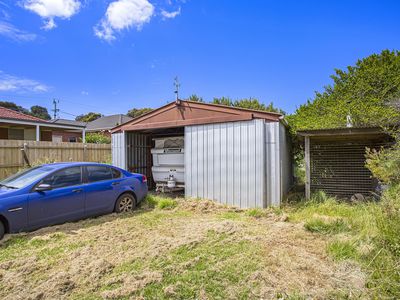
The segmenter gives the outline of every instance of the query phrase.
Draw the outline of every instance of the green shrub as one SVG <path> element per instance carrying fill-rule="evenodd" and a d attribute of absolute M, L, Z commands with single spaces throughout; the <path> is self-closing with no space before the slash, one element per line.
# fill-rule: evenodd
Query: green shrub
<path fill-rule="evenodd" d="M 366 160 L 366 165 L 375 177 L 380 179 L 383 182 L 389 184 L 400 184 L 400 142 L 397 142 L 395 146 L 391 148 L 383 148 L 379 151 L 367 149 Z"/>
<path fill-rule="evenodd" d="M 111 138 L 108 136 L 102 133 L 88 133 L 85 138 L 85 142 L 87 143 L 100 144 L 110 144 L 111 142 Z"/>
<path fill-rule="evenodd" d="M 347 225 L 343 219 L 337 219 L 331 222 L 326 222 L 320 219 L 311 219 L 304 224 L 305 228 L 310 231 L 322 234 L 336 234 L 350 231 L 350 227 Z"/>

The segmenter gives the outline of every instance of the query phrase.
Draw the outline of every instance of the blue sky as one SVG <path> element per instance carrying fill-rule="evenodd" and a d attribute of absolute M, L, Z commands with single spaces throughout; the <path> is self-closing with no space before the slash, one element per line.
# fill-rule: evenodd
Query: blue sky
<path fill-rule="evenodd" d="M 37 104 L 51 108 L 52 98 L 60 99 L 61 117 L 68 118 L 90 111 L 97 111 L 104 114 L 125 113 L 132 107 L 158 107 L 174 99 L 173 80 L 177 75 L 181 83 L 181 99 L 195 93 L 210 101 L 214 97 L 228 96 L 234 98 L 255 97 L 266 103 L 272 102 L 289 113 L 332 81 L 329 77 L 335 68 L 343 68 L 361 58 L 385 49 L 400 49 L 400 1 L 294 1 L 170 0 L 0 0 L 0 99 L 15 102 L 26 107 Z"/>

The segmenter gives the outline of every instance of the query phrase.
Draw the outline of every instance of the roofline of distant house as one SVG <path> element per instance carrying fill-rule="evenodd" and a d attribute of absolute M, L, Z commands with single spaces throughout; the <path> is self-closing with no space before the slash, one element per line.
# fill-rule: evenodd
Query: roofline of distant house
<path fill-rule="evenodd" d="M 31 120 L 33 121 L 15 119 L 13 118 L 8 118 L 0 117 L 0 122 L 8 123 L 12 124 L 27 125 L 35 126 L 39 125 L 43 127 L 61 128 L 64 129 L 78 129 L 82 130 L 86 128 L 86 126 L 74 125 L 64 125 L 48 122 L 44 120 L 42 121 L 37 121 Z"/>

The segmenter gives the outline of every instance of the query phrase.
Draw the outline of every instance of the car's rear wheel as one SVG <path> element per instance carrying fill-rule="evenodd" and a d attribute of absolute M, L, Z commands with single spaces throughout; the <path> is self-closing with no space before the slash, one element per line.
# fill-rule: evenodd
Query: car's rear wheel
<path fill-rule="evenodd" d="M 119 213 L 132 211 L 136 206 L 136 201 L 135 197 L 132 194 L 126 193 L 124 194 L 123 194 L 117 199 L 115 207 L 115 212 Z"/>
<path fill-rule="evenodd" d="M 4 224 L 0 221 L 0 241 L 4 236 L 5 232 L 5 228 Z"/>

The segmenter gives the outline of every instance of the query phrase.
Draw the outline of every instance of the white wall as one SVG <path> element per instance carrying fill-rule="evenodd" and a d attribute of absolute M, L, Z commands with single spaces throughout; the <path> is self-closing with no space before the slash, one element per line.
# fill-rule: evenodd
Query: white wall
<path fill-rule="evenodd" d="M 112 164 L 117 167 L 124 169 L 128 168 L 127 167 L 126 160 L 126 136 L 124 132 L 120 133 L 113 133 L 111 138 L 112 142 Z"/>

